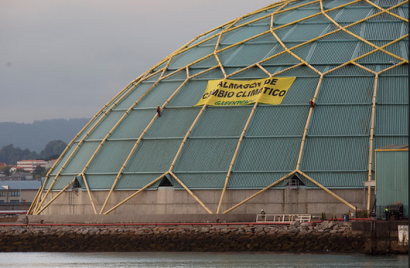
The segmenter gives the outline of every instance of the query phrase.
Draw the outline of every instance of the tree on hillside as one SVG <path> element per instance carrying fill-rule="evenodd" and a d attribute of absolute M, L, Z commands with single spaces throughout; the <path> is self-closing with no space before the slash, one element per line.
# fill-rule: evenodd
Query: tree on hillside
<path fill-rule="evenodd" d="M 0 162 L 3 162 L 10 165 L 16 165 L 17 161 L 30 159 L 34 159 L 38 158 L 38 154 L 27 149 L 23 150 L 18 147 L 14 148 L 13 144 L 8 144 L 10 145 L 5 146 L 4 145 L 0 151 Z"/>
<path fill-rule="evenodd" d="M 48 142 L 47 145 L 46 144 L 45 149 L 40 152 L 39 157 L 42 159 L 46 159 L 52 156 L 57 156 L 58 159 L 58 157 L 64 150 L 67 145 L 64 141 L 60 140 L 55 140 Z"/>

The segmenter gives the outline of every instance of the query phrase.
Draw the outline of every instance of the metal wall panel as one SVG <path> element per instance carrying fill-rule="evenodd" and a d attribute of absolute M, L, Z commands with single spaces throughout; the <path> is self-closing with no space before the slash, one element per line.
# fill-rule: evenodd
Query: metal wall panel
<path fill-rule="evenodd" d="M 152 83 L 140 83 L 133 91 L 116 106 L 116 109 L 127 109 L 129 108 L 154 84 Z"/>
<path fill-rule="evenodd" d="M 243 44 L 238 47 L 236 51 L 232 53 L 227 53 L 231 51 L 229 50 L 220 53 L 220 60 L 224 66 L 247 66 L 260 61 L 270 56 L 283 51 L 283 48 L 278 44 Z"/>
<path fill-rule="evenodd" d="M 267 74 L 258 67 L 253 67 L 246 70 L 236 74 L 229 77 L 229 79 L 256 79 L 267 78 L 268 76 Z M 230 67 L 232 68 L 225 68 L 225 72 L 228 74 L 230 74 L 238 70 L 240 68 L 234 68 Z"/>
<path fill-rule="evenodd" d="M 167 106 L 168 107 L 190 106 L 192 106 L 196 104 L 200 99 L 204 93 L 207 86 L 207 81 L 196 81 L 192 80 L 188 82 L 187 82 L 183 88 L 181 88 L 179 92 L 172 98 Z"/>
<path fill-rule="evenodd" d="M 310 68 L 304 65 L 292 69 L 290 70 L 274 76 L 279 77 L 297 77 L 297 79 L 301 78 L 302 77 L 315 77 L 319 78 L 320 77 L 319 74 L 314 71 Z"/>
<path fill-rule="evenodd" d="M 325 1 L 324 0 L 323 5 L 325 9 L 329 9 L 343 5 L 351 2 L 351 0 L 331 0 L 329 1 Z"/>
<path fill-rule="evenodd" d="M 240 135 L 249 116 L 252 109 L 251 105 L 247 106 L 219 107 L 207 107 L 206 109 L 193 129 L 190 137 L 212 137 L 235 136 L 239 136 Z"/>
<path fill-rule="evenodd" d="M 365 57 L 360 59 L 357 62 L 360 64 L 373 63 L 385 64 L 391 62 L 397 62 L 397 59 L 383 52 L 379 51 L 377 51 Z"/>
<path fill-rule="evenodd" d="M 125 111 L 111 111 L 110 113 L 106 115 L 104 119 L 101 122 L 94 130 L 86 139 L 86 140 L 95 139 L 103 139 L 107 134 L 114 126 L 125 113 L 123 112 Z"/>
<path fill-rule="evenodd" d="M 172 108 L 170 109 L 164 109 L 161 114 L 161 117 L 156 120 L 146 133 L 145 138 L 154 138 L 181 137 L 183 138 L 192 124 L 199 112 L 199 108 Z"/>
<path fill-rule="evenodd" d="M 409 119 L 408 115 L 409 115 L 408 105 L 378 105 L 376 108 L 375 135 L 380 135 L 408 135 L 408 123 Z"/>
<path fill-rule="evenodd" d="M 277 25 L 285 24 L 290 23 L 296 20 L 301 19 L 314 14 L 319 13 L 320 13 L 320 7 L 318 3 L 310 5 L 309 4 L 309 8 L 302 8 L 282 13 L 278 14 L 274 16 L 274 24 Z"/>
<path fill-rule="evenodd" d="M 238 21 L 234 26 L 235 27 L 243 24 L 260 18 L 267 15 L 270 15 L 273 11 L 278 9 L 280 7 L 276 7 L 266 11 L 251 15 L 252 16 L 248 16 Z M 270 16 L 264 19 L 261 19 L 253 23 L 249 24 L 250 25 L 257 25 L 266 23 L 270 24 Z"/>
<path fill-rule="evenodd" d="M 180 146 L 182 139 L 168 139 L 164 140 L 156 139 L 144 139 L 138 146 L 124 172 L 137 172 L 164 173 L 168 171 L 175 156 Z"/>
<path fill-rule="evenodd" d="M 286 52 L 284 54 L 277 56 L 262 63 L 262 66 L 272 73 L 267 67 L 268 66 L 276 66 L 286 66 L 286 67 L 295 65 L 296 64 L 300 63 L 300 62 L 297 58 Z"/>
<path fill-rule="evenodd" d="M 312 64 L 328 63 L 341 64 L 349 61 L 352 57 L 358 42 L 315 42 L 316 46 L 314 50 L 311 58 L 308 62 Z M 342 51 L 343 49 L 347 53 L 338 53 L 335 51 Z"/>
<path fill-rule="evenodd" d="M 298 25 L 293 25 L 286 27 L 283 28 L 276 31 L 275 32 L 281 40 L 288 42 L 303 42 L 309 39 L 312 39 L 318 37 L 322 35 L 322 33 L 325 33 L 327 28 L 329 27 L 328 24 L 296 24 Z"/>
<path fill-rule="evenodd" d="M 86 175 L 87 182 L 89 187 L 91 191 L 96 191 L 105 190 L 108 197 L 108 192 L 111 188 L 115 180 L 116 176 L 115 174 L 110 174 L 112 175 Z"/>
<path fill-rule="evenodd" d="M 398 56 L 403 58 L 403 59 L 407 60 L 409 59 L 408 54 L 408 49 L 409 45 L 408 40 L 402 40 L 400 41 L 395 43 L 385 48 L 385 50 L 394 54 Z M 392 61 L 394 62 L 397 63 L 401 60 L 396 59 Z"/>
<path fill-rule="evenodd" d="M 190 171 L 194 172 L 205 171 L 222 171 L 227 172 L 235 150 L 238 140 L 239 139 L 221 139 L 216 138 L 214 139 L 188 139 L 181 153 L 174 169 L 176 173 L 183 171 Z"/>
<path fill-rule="evenodd" d="M 314 108 L 312 119 L 307 135 L 370 135 L 371 119 L 372 108 L 370 104 L 365 106 L 350 105 L 344 106 L 318 106 Z"/>
<path fill-rule="evenodd" d="M 176 171 L 175 175 L 190 189 L 223 189 L 224 184 L 226 175 L 226 173 L 213 173 L 209 174 L 205 173 L 177 173 Z M 184 189 L 180 184 L 174 186 L 174 188 L 179 189 Z"/>
<path fill-rule="evenodd" d="M 65 187 L 73 180 L 75 176 L 59 176 L 58 180 L 55 183 L 52 188 L 52 191 L 60 191 Z M 50 187 L 55 177 L 53 176 L 48 179 L 48 180 L 45 187 L 45 190 L 48 190 Z M 46 204 L 45 202 L 44 204 Z"/>
<path fill-rule="evenodd" d="M 282 102 L 282 104 L 303 104 L 308 105 L 309 100 L 313 98 L 315 90 L 319 81 L 319 78 L 296 78 L 296 79 L 289 90 L 288 91 Z"/>
<path fill-rule="evenodd" d="M 190 66 L 190 70 L 197 68 L 206 69 L 216 66 L 218 66 L 218 63 L 214 55 L 211 55 L 211 56 L 204 59 Z M 191 75 L 193 74 L 195 73 L 191 73 Z"/>
<path fill-rule="evenodd" d="M 285 171 L 292 172 L 296 167 L 301 141 L 301 137 L 299 138 L 247 138 L 243 140 L 241 147 L 234 166 L 234 171 Z"/>
<path fill-rule="evenodd" d="M 340 76 L 354 76 L 348 78 L 351 79 L 355 80 L 359 78 L 358 76 L 363 76 L 370 77 L 372 78 L 360 78 L 362 85 L 363 83 L 367 86 L 365 87 L 369 87 L 369 79 L 373 81 L 374 81 L 375 77 L 375 75 L 371 73 L 364 69 L 354 65 L 348 65 L 331 72 L 325 76 L 325 79 L 329 79 L 329 77 Z M 330 70 L 338 66 L 329 66 L 328 70 Z M 342 77 L 341 79 L 346 79 L 346 77 Z"/>
<path fill-rule="evenodd" d="M 374 88 L 374 77 L 329 77 L 325 76 L 322 82 L 321 88 L 319 90 L 317 99 L 316 103 L 319 104 L 343 104 L 356 103 L 371 104 Z"/>
<path fill-rule="evenodd" d="M 59 171 L 61 168 L 69 158 L 72 153 L 73 152 L 75 148 L 78 144 L 77 142 L 74 142 L 66 152 L 64 155 L 55 167 L 51 173 L 51 175 L 56 175 Z"/>
<path fill-rule="evenodd" d="M 108 139 L 138 139 L 141 134 L 152 119 L 156 114 L 156 109 L 148 109 L 146 110 L 132 110 L 114 131 Z"/>
<path fill-rule="evenodd" d="M 394 204 L 396 202 L 402 202 L 403 206 L 403 210 L 404 217 L 408 218 L 409 213 L 408 210 L 408 151 L 376 151 L 377 171 L 376 169 L 377 201 L 378 205 L 383 206 Z"/>
<path fill-rule="evenodd" d="M 236 43 L 264 32 L 269 31 L 269 25 L 262 25 L 258 26 L 246 26 L 227 32 L 223 34 L 221 38 L 220 43 L 224 45 L 228 45 Z"/>
<path fill-rule="evenodd" d="M 348 171 L 366 170 L 368 169 L 369 137 L 308 137 L 306 140 L 303 152 L 301 164 L 301 171 Z"/>
<path fill-rule="evenodd" d="M 169 66 L 169 68 L 180 68 L 197 60 L 209 54 L 213 53 L 215 47 L 211 46 L 196 46 L 184 52 L 173 57 Z"/>
<path fill-rule="evenodd" d="M 353 23 L 360 20 L 365 18 L 371 15 L 374 8 L 370 7 L 369 8 L 365 7 L 344 7 L 342 13 L 338 16 L 332 17 L 336 22 L 341 23 Z"/>
<path fill-rule="evenodd" d="M 246 133 L 246 137 L 263 136 L 275 136 L 298 135 L 302 136 L 309 111 L 308 105 L 304 106 L 258 106 Z"/>
<path fill-rule="evenodd" d="M 182 83 L 181 81 L 177 82 L 167 82 L 163 81 L 165 82 L 161 82 L 154 88 L 142 99 L 140 103 L 137 104 L 136 108 L 157 107 L 157 104 L 158 105 L 162 106 L 166 101 L 176 90 Z"/>
<path fill-rule="evenodd" d="M 408 104 L 409 96 L 409 91 L 408 76 L 391 76 L 393 77 L 385 76 L 380 76 L 378 81 L 377 96 L 377 103 L 384 104 L 404 103 Z M 408 72 L 408 64 L 407 66 L 407 70 Z M 392 69 L 395 70 L 396 68 Z"/>
<path fill-rule="evenodd" d="M 170 81 L 174 82 L 178 81 L 183 82 L 187 77 L 186 70 L 184 69 L 164 79 L 163 81 Z M 169 70 L 165 71 L 163 76 L 165 76 L 169 75 L 169 74 L 174 72 L 174 70 Z M 159 86 L 161 86 L 160 84 Z"/>
<path fill-rule="evenodd" d="M 152 174 L 126 174 L 121 176 L 115 188 L 117 190 L 138 190 L 142 188 L 150 183 L 164 173 L 154 173 Z M 160 180 L 159 180 L 148 188 L 148 189 L 153 190 L 157 189 L 158 186 L 160 182 Z"/>
<path fill-rule="evenodd" d="M 367 176 L 367 172 L 350 172 L 305 172 L 307 175 L 325 187 L 332 189 L 333 188 L 364 188 L 364 181 L 367 181 L 368 177 Z"/>
<path fill-rule="evenodd" d="M 251 173 L 233 172 L 228 182 L 227 189 L 262 189 L 283 177 L 288 174 L 284 172 L 275 173 L 271 172 L 267 173 Z"/>
<path fill-rule="evenodd" d="M 401 27 L 398 27 L 397 23 L 375 22 L 373 23 L 365 23 L 365 29 L 363 38 L 367 40 L 394 40 L 402 36 L 401 33 Z M 403 20 L 400 24 L 406 24 Z"/>
<path fill-rule="evenodd" d="M 118 172 L 120 169 L 136 141 L 106 141 L 90 165 L 86 173 L 97 173 L 114 172 Z"/>
<path fill-rule="evenodd" d="M 219 35 L 216 34 L 219 34 L 223 29 L 223 27 L 220 27 L 200 37 L 196 40 L 191 43 L 188 47 L 192 47 L 199 43 L 200 42 L 204 40 L 213 36 L 215 36 L 212 38 L 208 41 L 207 41 L 203 43 L 209 44 L 213 43 L 216 44 Z"/>
<path fill-rule="evenodd" d="M 101 113 L 92 121 L 94 122 L 90 123 L 88 127 L 84 129 L 81 133 L 76 139 L 75 141 L 78 142 L 92 129 L 103 116 L 105 116 L 105 114 Z"/>
<path fill-rule="evenodd" d="M 100 143 L 101 142 L 84 142 L 78 150 L 67 166 L 62 173 L 62 174 L 73 173 L 79 174 L 87 163 L 97 148 Z"/>

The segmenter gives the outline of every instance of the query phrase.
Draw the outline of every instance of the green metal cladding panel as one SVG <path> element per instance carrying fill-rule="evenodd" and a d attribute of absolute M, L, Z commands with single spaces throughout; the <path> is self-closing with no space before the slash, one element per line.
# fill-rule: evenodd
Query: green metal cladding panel
<path fill-rule="evenodd" d="M 305 172 L 307 175 L 325 187 L 330 188 L 364 188 L 364 181 L 368 180 L 368 172 L 351 172 L 347 171 L 345 172 Z M 316 185 L 312 187 L 319 188 Z"/>
<path fill-rule="evenodd" d="M 175 56 L 172 60 L 169 66 L 171 68 L 180 68 L 199 59 L 204 57 L 205 56 L 213 53 L 214 49 L 214 47 L 210 46 L 196 46 L 191 49 L 184 52 L 180 54 Z"/>
<path fill-rule="evenodd" d="M 150 173 L 148 174 L 125 174 L 121 176 L 118 182 L 115 187 L 116 190 L 138 190 L 144 187 L 156 179 L 164 173 Z M 160 182 L 160 180 L 157 181 L 157 182 L 151 185 L 148 189 L 153 190 L 157 189 L 158 186 Z"/>
<path fill-rule="evenodd" d="M 397 27 L 397 23 L 405 25 L 406 24 L 403 20 L 403 22 L 395 22 L 391 23 L 381 22 L 375 22 L 365 23 L 365 29 L 364 34 L 365 35 L 361 36 L 367 40 L 387 40 L 391 41 L 396 39 L 402 36 L 401 29 L 403 27 Z"/>
<path fill-rule="evenodd" d="M 181 139 L 168 139 L 164 140 L 160 139 L 144 139 L 138 146 L 131 160 L 127 166 L 124 172 L 142 172 L 163 173 L 168 171 L 175 156 L 179 148 L 182 141 L 182 137 Z"/>
<path fill-rule="evenodd" d="M 81 146 L 77 151 L 74 156 L 70 161 L 67 166 L 62 173 L 62 174 L 71 173 L 77 173 L 77 174 L 81 173 L 83 169 L 97 148 L 100 143 L 101 142 L 84 142 Z"/>
<path fill-rule="evenodd" d="M 309 100 L 313 98 L 317 85 L 319 81 L 319 78 L 311 78 L 297 77 L 293 84 L 292 85 L 289 89 L 282 102 L 282 105 L 287 104 L 302 104 L 308 106 Z"/>
<path fill-rule="evenodd" d="M 252 118 L 252 120 L 245 134 L 246 137 L 263 136 L 276 136 L 297 135 L 302 136 L 309 111 L 308 105 L 304 106 L 258 106 Z"/>
<path fill-rule="evenodd" d="M 248 138 L 243 140 L 240 150 L 233 168 L 234 171 L 288 171 L 290 172 L 296 168 L 297 161 L 301 142 L 301 137 L 299 138 Z"/>
<path fill-rule="evenodd" d="M 75 176 L 59 176 L 57 181 L 55 183 L 52 188 L 52 191 L 60 191 L 65 187 L 73 180 Z M 48 190 L 50 187 L 55 177 L 51 175 L 47 182 L 45 188 L 45 190 Z"/>
<path fill-rule="evenodd" d="M 318 37 L 322 35 L 327 31 L 328 25 L 326 24 L 298 24 L 296 25 L 291 25 L 280 29 L 275 31 L 275 32 L 281 40 L 283 40 L 287 42 L 298 42 L 302 43 L 306 40 L 311 39 Z"/>
<path fill-rule="evenodd" d="M 193 106 L 194 105 L 198 102 L 204 93 L 207 86 L 208 81 L 207 80 L 203 81 L 198 81 L 192 80 L 187 83 L 180 90 L 171 100 L 167 107 Z"/>
<path fill-rule="evenodd" d="M 280 179 L 289 173 L 283 172 L 263 172 L 265 173 L 257 172 L 233 172 L 228 182 L 227 189 L 262 189 Z"/>
<path fill-rule="evenodd" d="M 87 174 L 86 177 L 88 185 L 91 191 L 95 191 L 106 190 L 108 196 L 108 190 L 110 190 L 114 182 L 117 175 L 116 174 L 102 175 L 91 175 Z"/>
<path fill-rule="evenodd" d="M 319 3 L 315 3 L 317 4 L 309 5 L 309 8 L 302 8 L 290 11 L 289 11 L 275 15 L 274 20 L 274 24 L 277 25 L 281 25 L 293 22 L 294 21 L 320 12 L 320 7 Z"/>
<path fill-rule="evenodd" d="M 156 109 L 143 110 L 133 109 L 125 118 L 113 132 L 109 139 L 138 139 L 151 120 L 153 119 L 156 114 Z"/>
<path fill-rule="evenodd" d="M 269 25 L 263 25 L 259 26 L 247 26 L 243 27 L 224 33 L 222 36 L 220 43 L 224 45 L 228 45 L 236 43 L 264 32 L 269 31 Z"/>
<path fill-rule="evenodd" d="M 169 82 L 165 81 L 159 83 L 137 104 L 136 108 L 140 108 L 155 107 L 155 109 L 158 105 L 162 106 L 166 101 L 177 89 L 182 83 L 183 82 Z"/>
<path fill-rule="evenodd" d="M 404 216 L 407 218 L 409 214 L 408 209 L 408 151 L 376 151 L 376 176 L 377 198 L 378 205 L 383 206 L 390 205 L 398 201 L 403 202 Z"/>
<path fill-rule="evenodd" d="M 370 135 L 371 117 L 372 108 L 370 104 L 368 105 L 334 105 L 316 106 L 314 109 L 309 128 L 308 135 L 347 135 L 345 136 L 354 135 Z"/>
<path fill-rule="evenodd" d="M 224 184 L 226 176 L 226 172 L 222 173 L 213 173 L 209 174 L 199 173 L 180 173 L 176 172 L 175 174 L 188 188 L 193 189 L 223 189 Z M 178 185 L 174 185 L 174 188 L 178 189 L 182 189 L 183 187 L 181 185 L 177 184 Z"/>
<path fill-rule="evenodd" d="M 103 113 L 99 113 L 97 117 L 90 123 L 89 124 L 80 134 L 75 140 L 77 142 L 78 142 L 87 134 L 89 134 L 90 130 L 94 127 L 101 118 L 105 116 L 105 114 Z"/>
<path fill-rule="evenodd" d="M 374 77 L 327 77 L 325 76 L 318 94 L 316 102 L 318 104 L 356 104 L 360 103 L 365 104 L 371 104 L 372 100 L 374 84 Z"/>
<path fill-rule="evenodd" d="M 112 111 L 104 117 L 104 118 L 101 122 L 91 133 L 86 139 L 86 140 L 99 139 L 103 139 L 107 134 L 114 126 L 124 115 L 124 111 Z"/>
<path fill-rule="evenodd" d="M 377 92 L 377 96 L 376 100 L 378 104 L 408 103 L 409 97 L 409 91 L 408 76 L 380 76 L 379 78 Z M 407 67 L 408 69 L 408 64 Z"/>
<path fill-rule="evenodd" d="M 408 117 L 409 113 L 408 109 L 408 105 L 378 105 L 376 109 L 375 132 L 376 135 L 408 135 Z"/>
<path fill-rule="evenodd" d="M 149 82 L 144 82 L 139 84 L 114 108 L 119 109 L 127 109 L 131 107 L 137 100 L 153 86 L 153 83 Z"/>
<path fill-rule="evenodd" d="M 252 110 L 252 106 L 239 106 L 235 107 L 207 107 L 206 109 L 193 129 L 190 137 L 221 137 L 232 136 L 239 137 Z"/>
<path fill-rule="evenodd" d="M 367 170 L 368 166 L 369 137 L 308 137 L 306 140 L 301 163 L 301 170 L 305 172 L 310 171 L 328 171 L 332 170 L 337 171 L 360 171 Z"/>
<path fill-rule="evenodd" d="M 239 139 L 223 139 L 219 138 L 207 139 L 192 138 L 187 140 L 186 144 L 184 146 L 174 169 L 175 172 L 188 171 L 228 171 L 238 140 Z"/>
<path fill-rule="evenodd" d="M 132 148 L 136 141 L 106 141 L 103 145 L 90 165 L 86 173 L 93 173 L 118 172 L 129 154 Z"/>
<path fill-rule="evenodd" d="M 283 51 L 283 49 L 280 45 L 266 44 L 243 44 L 238 47 L 233 48 L 225 51 L 220 54 L 220 60 L 224 66 L 242 66 L 244 67 L 260 61 L 279 52 Z"/>
<path fill-rule="evenodd" d="M 75 149 L 78 144 L 79 143 L 74 142 L 62 157 L 60 161 L 57 164 L 53 170 L 52 169 L 51 175 L 56 175 L 69 158 L 72 153 Z"/>
<path fill-rule="evenodd" d="M 156 138 L 179 137 L 184 137 L 194 121 L 198 114 L 200 110 L 197 108 L 191 107 L 193 108 L 176 108 L 164 109 L 161 114 L 161 117 L 157 118 L 153 124 L 148 130 L 144 138 Z"/>

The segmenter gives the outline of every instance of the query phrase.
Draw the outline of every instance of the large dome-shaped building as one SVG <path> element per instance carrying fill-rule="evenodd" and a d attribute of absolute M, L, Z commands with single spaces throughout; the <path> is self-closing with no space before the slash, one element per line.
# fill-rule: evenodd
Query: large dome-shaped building
<path fill-rule="evenodd" d="M 390 144 L 408 144 L 408 2 L 396 0 L 355 1 L 351 0 L 302 0 L 277 2 L 202 34 L 170 55 L 130 83 L 99 111 L 70 143 L 44 180 L 29 212 L 33 215 L 77 214 L 256 214 L 263 208 L 268 213 L 301 213 L 318 214 L 322 212 L 338 216 L 356 208 L 369 209 L 374 194 L 370 186 L 364 187 L 364 181 L 374 181 L 374 150 Z M 269 94 L 279 98 L 272 102 L 262 101 L 259 97 Z M 251 100 L 228 98 L 232 96 L 240 98 L 252 96 Z M 279 84 L 289 77 L 287 87 Z"/>

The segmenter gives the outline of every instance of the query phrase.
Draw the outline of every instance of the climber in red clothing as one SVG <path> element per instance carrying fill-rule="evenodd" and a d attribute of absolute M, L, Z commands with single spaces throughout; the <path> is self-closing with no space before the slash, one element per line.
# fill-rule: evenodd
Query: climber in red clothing
<path fill-rule="evenodd" d="M 314 108 L 315 107 L 315 103 L 311 100 L 309 102 L 310 108 Z"/>
<path fill-rule="evenodd" d="M 159 105 L 157 107 L 157 112 L 159 118 L 161 115 L 161 109 Z"/>

